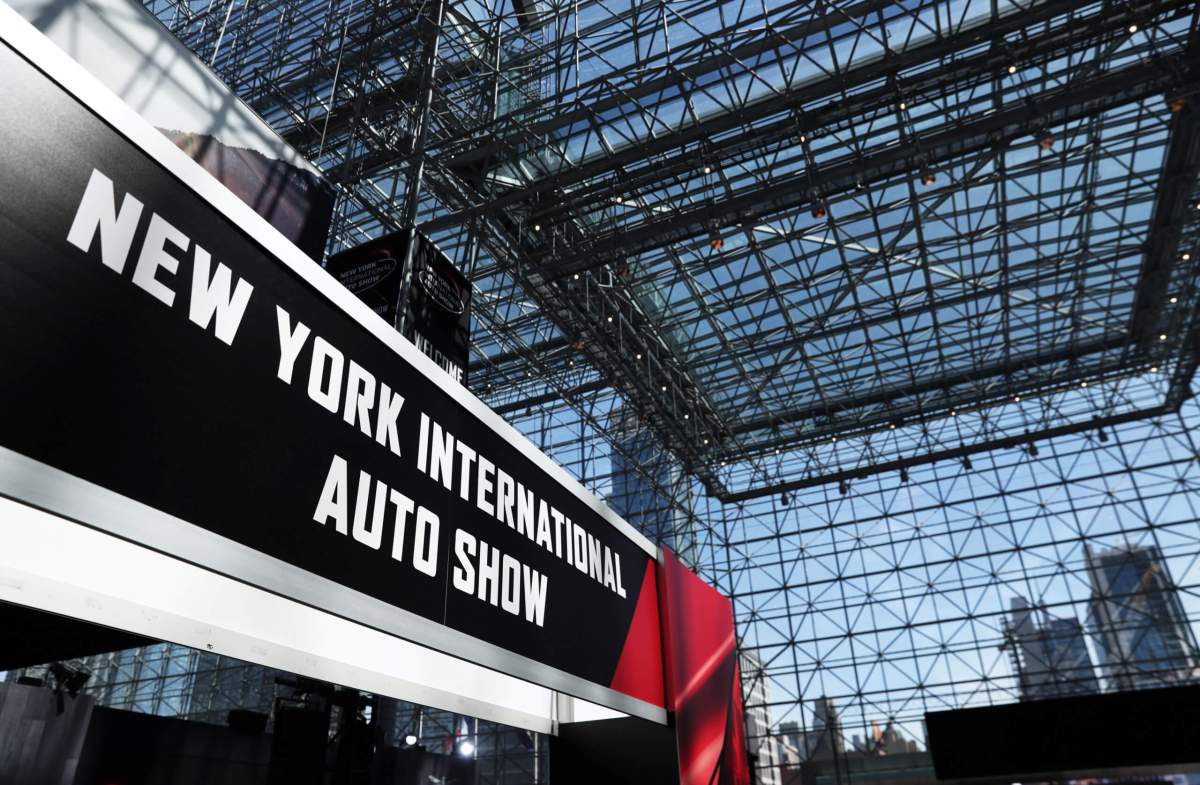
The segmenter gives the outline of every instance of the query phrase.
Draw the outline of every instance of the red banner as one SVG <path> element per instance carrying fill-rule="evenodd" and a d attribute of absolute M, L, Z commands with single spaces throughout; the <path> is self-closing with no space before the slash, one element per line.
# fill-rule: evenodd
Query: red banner
<path fill-rule="evenodd" d="M 669 550 L 664 549 L 664 556 L 659 568 L 660 605 L 662 618 L 667 710 L 674 712 L 681 785 L 749 785 L 750 780 L 745 740 L 744 717 L 732 606 L 730 601 L 694 574 Z"/>

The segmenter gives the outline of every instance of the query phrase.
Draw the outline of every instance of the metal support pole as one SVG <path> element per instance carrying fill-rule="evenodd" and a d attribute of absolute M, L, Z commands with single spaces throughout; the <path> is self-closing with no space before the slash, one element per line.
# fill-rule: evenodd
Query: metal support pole
<path fill-rule="evenodd" d="M 401 224 L 408 235 L 403 264 L 403 277 L 396 305 L 394 324 L 399 333 L 404 334 L 408 303 L 412 280 L 412 269 L 417 238 L 416 221 L 423 175 L 426 143 L 429 128 L 442 26 L 445 9 L 445 0 L 430 0 L 419 17 L 418 23 L 424 33 L 425 41 L 418 107 L 418 126 L 414 139 L 401 218 Z"/>

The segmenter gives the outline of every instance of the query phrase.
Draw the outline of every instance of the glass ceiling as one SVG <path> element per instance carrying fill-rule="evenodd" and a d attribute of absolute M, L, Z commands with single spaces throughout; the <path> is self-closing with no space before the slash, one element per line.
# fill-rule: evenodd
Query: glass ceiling
<path fill-rule="evenodd" d="M 617 488 L 644 487 L 660 508 L 651 518 L 656 538 L 687 552 L 705 575 L 734 597 L 743 649 L 759 661 L 757 705 L 770 708 L 772 737 L 816 732 L 824 700 L 837 706 L 848 736 L 886 725 L 923 744 L 923 710 L 1028 698 L 1012 602 L 1028 601 L 1040 616 L 1087 621 L 1101 596 L 1095 559 L 1152 551 L 1183 606 L 1174 628 L 1191 630 L 1200 614 L 1200 523 L 1192 380 L 1196 370 L 1200 144 L 1199 3 L 1162 1 L 992 0 L 693 2 L 449 1 L 439 33 L 427 140 L 415 140 L 423 66 L 433 51 L 417 20 L 438 6 L 391 0 L 147 0 L 147 6 L 295 146 L 322 168 L 341 191 L 331 252 L 396 228 L 415 160 L 425 161 L 418 223 L 469 275 L 475 290 L 470 388 L 582 481 L 620 509 Z M 1086 647 L 1106 690 L 1125 682 L 1104 660 L 1105 631 L 1088 625 Z M 1175 680 L 1178 669 L 1148 675 L 1137 686 Z M 648 439 L 671 470 L 646 463 Z"/>

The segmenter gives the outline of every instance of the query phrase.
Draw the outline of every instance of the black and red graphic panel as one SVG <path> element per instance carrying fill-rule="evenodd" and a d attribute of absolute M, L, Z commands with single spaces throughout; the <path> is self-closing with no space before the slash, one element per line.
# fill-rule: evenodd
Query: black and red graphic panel
<path fill-rule="evenodd" d="M 729 600 L 694 574 L 671 551 L 665 550 L 659 569 L 667 709 L 674 712 L 681 785 L 749 785 L 750 779 L 745 749 L 744 722 L 732 606 Z"/>

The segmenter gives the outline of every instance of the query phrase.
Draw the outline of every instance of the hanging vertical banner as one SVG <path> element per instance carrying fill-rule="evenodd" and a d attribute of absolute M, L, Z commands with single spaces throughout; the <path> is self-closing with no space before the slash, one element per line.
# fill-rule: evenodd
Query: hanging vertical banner
<path fill-rule="evenodd" d="M 425 235 L 415 231 L 395 233 L 331 256 L 326 263 L 327 270 L 389 324 L 399 324 L 401 291 L 405 276 L 404 263 L 411 237 L 414 243 L 412 252 L 413 268 L 404 316 L 403 335 L 455 380 L 466 386 L 469 354 L 471 287 L 467 279 L 447 256 Z"/>
<path fill-rule="evenodd" d="M 664 637 L 663 641 L 667 708 L 674 713 L 681 785 L 751 785 L 745 739 L 745 721 L 733 615 L 731 602 L 689 570 L 674 553 L 665 549 L 660 568 L 660 601 L 662 609 Z"/>
<path fill-rule="evenodd" d="M 0 494 L 388 633 L 631 714 L 664 722 L 661 682 L 632 671 L 641 657 L 659 658 L 654 580 L 655 548 L 251 210 L 11 12 L 0 4 L 0 351 Z M 453 293 L 430 281 L 425 296 L 440 301 Z"/>

